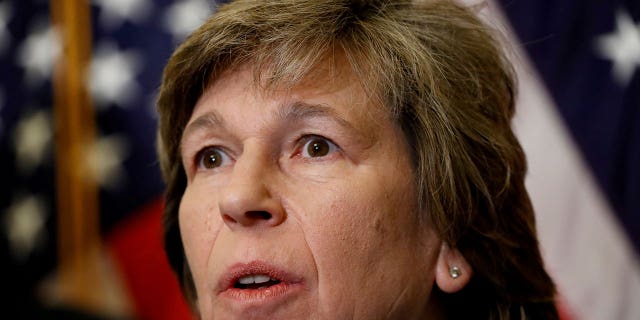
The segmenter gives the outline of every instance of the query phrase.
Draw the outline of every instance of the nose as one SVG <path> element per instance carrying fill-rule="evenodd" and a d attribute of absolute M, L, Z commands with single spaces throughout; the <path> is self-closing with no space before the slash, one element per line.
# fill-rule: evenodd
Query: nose
<path fill-rule="evenodd" d="M 273 227 L 282 223 L 286 215 L 280 199 L 273 189 L 274 185 L 273 177 L 276 166 L 267 159 L 254 156 L 245 151 L 235 162 L 229 179 L 221 191 L 221 197 L 219 203 L 219 210 L 223 220 L 230 229 L 235 230 L 245 227 Z"/>

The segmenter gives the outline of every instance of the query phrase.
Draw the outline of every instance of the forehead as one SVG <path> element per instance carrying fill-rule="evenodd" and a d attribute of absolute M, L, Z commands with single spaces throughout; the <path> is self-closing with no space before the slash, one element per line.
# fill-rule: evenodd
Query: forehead
<path fill-rule="evenodd" d="M 325 59 L 298 81 L 290 85 L 289 79 L 297 77 L 293 75 L 287 79 L 273 79 L 271 70 L 258 70 L 256 64 L 246 63 L 234 68 L 230 68 L 220 73 L 204 91 L 198 100 L 192 113 L 190 121 L 206 112 L 222 112 L 230 107 L 234 108 L 251 106 L 255 107 L 255 116 L 258 117 L 265 112 L 274 111 L 269 106 L 276 105 L 275 113 L 282 113 L 284 108 L 291 111 L 291 106 L 320 106 L 316 110 L 324 109 L 329 114 L 338 115 L 356 122 L 359 127 L 367 127 L 391 118 L 387 109 L 373 100 L 365 91 L 361 82 L 344 58 L 335 57 L 331 59 Z"/>

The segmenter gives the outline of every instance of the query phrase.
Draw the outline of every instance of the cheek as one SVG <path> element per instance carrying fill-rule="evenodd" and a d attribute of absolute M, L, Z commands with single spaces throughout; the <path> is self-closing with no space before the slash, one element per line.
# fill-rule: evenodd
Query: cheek
<path fill-rule="evenodd" d="M 418 236 L 416 192 L 412 184 L 404 181 L 396 176 L 389 175 L 385 176 L 376 173 L 352 177 L 340 184 L 334 184 L 330 191 L 326 192 L 322 196 L 313 198 L 316 202 L 313 206 L 317 208 L 324 208 L 316 218 L 316 223 L 323 228 L 325 232 L 341 234 L 340 239 L 354 241 L 364 248 L 374 247 L 381 244 L 388 245 L 393 245 Z M 348 244 L 341 241 L 342 246 Z"/>
<path fill-rule="evenodd" d="M 381 193 L 375 192 L 371 193 L 365 192 L 361 189 L 346 190 L 331 196 L 323 198 L 323 202 L 313 206 L 318 209 L 322 208 L 311 222 L 313 231 L 311 241 L 313 246 L 324 255 L 330 257 L 328 263 L 332 264 L 334 268 L 343 265 L 353 265 L 373 264 L 382 256 L 388 254 L 384 249 L 404 245 L 414 236 L 408 216 L 414 214 L 409 208 L 401 202 L 386 197 Z"/>
<path fill-rule="evenodd" d="M 339 197 L 334 197 L 329 199 L 325 198 L 318 204 L 313 206 L 315 214 L 305 219 L 305 227 L 310 249 L 313 251 L 318 267 L 330 270 L 341 270 L 348 267 L 353 262 L 353 258 L 359 255 L 364 246 L 375 245 L 366 238 L 370 238 L 367 225 L 368 221 L 364 218 L 364 214 L 367 210 Z"/>
<path fill-rule="evenodd" d="M 306 237 L 318 268 L 320 295 L 325 302 L 319 305 L 338 305 L 350 308 L 356 314 L 375 312 L 376 308 L 390 305 L 403 291 L 414 293 L 415 297 L 424 298 L 428 293 L 432 279 L 428 270 L 432 270 L 437 246 L 431 235 L 425 236 L 417 222 L 415 187 L 401 177 L 389 175 L 385 176 L 376 173 L 358 176 L 336 183 L 320 192 L 308 191 L 305 204 L 299 211 L 308 213 L 304 219 Z M 412 287 L 406 288 L 407 282 Z"/>
<path fill-rule="evenodd" d="M 306 201 L 306 208 L 299 211 L 307 212 L 304 223 L 309 245 L 314 254 L 320 273 L 328 273 L 332 274 L 330 278 L 339 275 L 352 278 L 357 272 L 377 263 L 388 254 L 388 250 L 408 244 L 405 237 L 413 234 L 409 229 L 406 216 L 413 214 L 406 204 L 408 201 L 399 201 L 376 188 L 366 188 L 367 183 L 357 185 L 347 184 L 341 188 L 332 188 L 332 192 L 324 192 L 308 198 L 314 201 Z M 334 283 L 345 283 L 336 280 Z"/>
<path fill-rule="evenodd" d="M 188 186 L 181 200 L 179 211 L 179 221 L 181 236 L 185 253 L 197 287 L 206 272 L 206 264 L 219 229 L 220 225 L 216 218 L 217 211 L 211 196 L 200 195 L 196 187 Z"/>

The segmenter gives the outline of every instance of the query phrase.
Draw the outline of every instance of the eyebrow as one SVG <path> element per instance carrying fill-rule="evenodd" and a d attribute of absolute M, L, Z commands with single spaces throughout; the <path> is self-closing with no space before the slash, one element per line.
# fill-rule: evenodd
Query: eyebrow
<path fill-rule="evenodd" d="M 355 139 L 361 143 L 371 140 L 373 138 L 372 134 L 368 134 L 366 130 L 361 127 L 357 127 L 354 123 L 350 122 L 338 114 L 335 110 L 326 104 L 315 104 L 297 100 L 280 106 L 277 112 L 276 117 L 285 123 L 293 123 L 303 121 L 310 118 L 324 118 L 336 123 L 339 126 L 345 130 L 353 134 Z"/>
<path fill-rule="evenodd" d="M 224 128 L 225 124 L 224 119 L 214 110 L 207 112 L 193 120 L 192 122 L 188 123 L 183 132 L 181 141 L 183 140 L 193 132 L 200 130 L 209 128 L 220 127 Z"/>
<path fill-rule="evenodd" d="M 296 101 L 282 105 L 278 110 L 276 115 L 277 119 L 286 123 L 290 123 L 298 121 L 302 121 L 311 118 L 329 118 L 337 122 L 341 126 L 354 131 L 358 131 L 353 125 L 345 119 L 341 117 L 331 108 L 325 104 L 313 104 L 301 101 Z"/>
<path fill-rule="evenodd" d="M 336 114 L 334 110 L 327 105 L 323 104 L 314 104 L 301 101 L 292 101 L 294 102 L 284 104 L 278 107 L 276 114 L 276 119 L 284 123 L 292 123 L 302 121 L 311 118 L 328 118 L 333 120 L 340 126 L 355 133 L 362 134 L 356 127 L 345 119 Z M 185 127 L 180 144 L 182 145 L 186 137 L 199 130 L 209 129 L 218 127 L 225 128 L 225 122 L 223 117 L 215 110 L 211 110 L 199 116 Z"/>

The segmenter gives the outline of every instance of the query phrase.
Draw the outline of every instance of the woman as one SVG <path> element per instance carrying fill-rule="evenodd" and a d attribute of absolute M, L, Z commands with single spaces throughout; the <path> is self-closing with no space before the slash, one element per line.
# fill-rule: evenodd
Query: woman
<path fill-rule="evenodd" d="M 165 238 L 168 257 L 195 312 L 204 319 L 557 319 L 553 282 L 545 271 L 536 240 L 533 210 L 523 183 L 526 167 L 524 155 L 509 126 L 514 110 L 514 76 L 490 30 L 468 10 L 450 1 L 244 0 L 223 6 L 176 50 L 165 70 L 159 98 L 159 153 L 167 187 L 165 215 Z"/>

